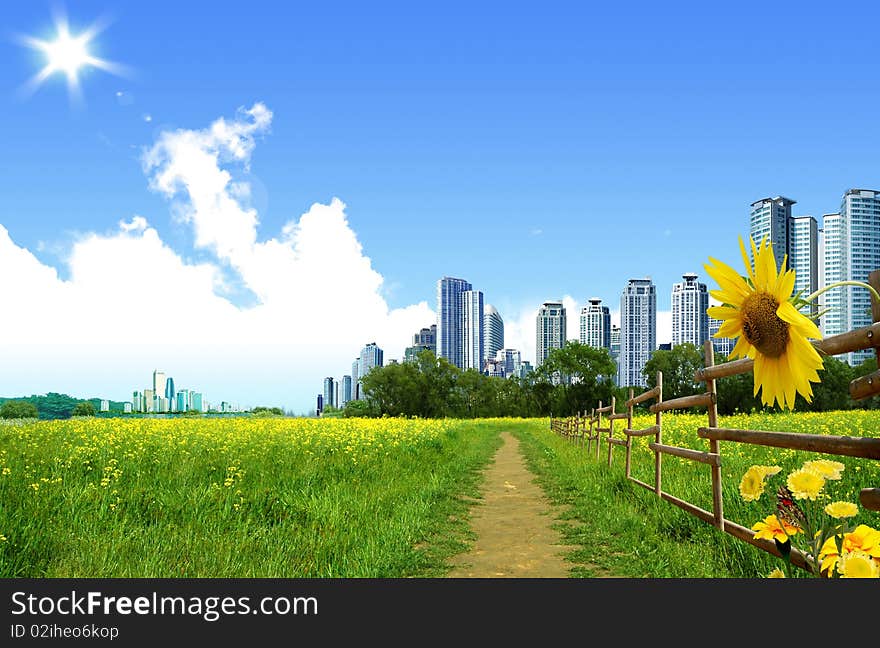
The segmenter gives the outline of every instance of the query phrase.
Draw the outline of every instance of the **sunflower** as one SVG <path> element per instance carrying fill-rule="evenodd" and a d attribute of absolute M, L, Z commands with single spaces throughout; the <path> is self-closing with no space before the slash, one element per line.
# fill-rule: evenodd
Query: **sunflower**
<path fill-rule="evenodd" d="M 810 403 L 813 395 L 810 382 L 820 382 L 817 371 L 823 368 L 823 360 L 808 338 L 821 339 L 821 334 L 815 323 L 799 312 L 792 302 L 795 279 L 795 270 L 785 270 L 785 259 L 778 272 L 770 243 L 765 239 L 758 248 L 750 238 L 754 264 L 750 261 L 741 237 L 740 247 L 748 277 L 740 276 L 733 268 L 711 257 L 711 265 L 703 265 L 707 272 L 721 287 L 709 293 L 723 305 L 710 307 L 707 312 L 709 316 L 724 321 L 714 337 L 738 338 L 730 358 L 747 357 L 754 359 L 754 396 L 760 390 L 763 403 L 771 406 L 776 402 L 785 409 L 792 409 L 798 392 Z"/>

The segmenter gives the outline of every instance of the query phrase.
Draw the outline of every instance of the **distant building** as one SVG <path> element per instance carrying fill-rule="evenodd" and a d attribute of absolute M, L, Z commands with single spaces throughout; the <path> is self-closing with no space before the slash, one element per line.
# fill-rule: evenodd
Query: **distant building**
<path fill-rule="evenodd" d="M 166 378 L 164 395 L 166 400 L 168 404 L 169 410 L 173 411 L 176 406 L 175 397 L 175 390 L 173 378 L 169 376 Z"/>
<path fill-rule="evenodd" d="M 324 407 L 335 407 L 335 397 L 334 380 L 331 376 L 324 379 L 324 388 L 323 399 Z"/>
<path fill-rule="evenodd" d="M 839 213 L 825 215 L 823 225 L 824 251 L 824 285 L 828 286 L 841 281 L 856 281 L 867 282 L 871 272 L 880 268 L 880 191 L 864 189 L 849 189 L 843 196 Z M 826 291 L 824 309 L 831 309 L 823 318 L 824 336 L 831 336 L 871 325 L 871 305 L 870 294 L 865 288 L 854 286 L 842 286 Z M 873 348 L 839 356 L 854 367 L 875 354 Z"/>
<path fill-rule="evenodd" d="M 467 290 L 462 293 L 464 301 L 464 318 L 463 322 L 464 344 L 464 363 L 462 368 L 481 370 L 483 365 L 484 353 L 484 303 L 483 292 L 476 290 Z"/>
<path fill-rule="evenodd" d="M 589 298 L 589 304 L 581 309 L 580 318 L 579 343 L 596 348 L 611 349 L 611 329 L 610 312 L 608 307 L 601 305 L 601 298 Z"/>
<path fill-rule="evenodd" d="M 706 284 L 697 281 L 698 274 L 692 273 L 686 273 L 682 275 L 683 281 L 673 284 L 671 298 L 672 314 L 672 337 L 671 346 L 677 346 L 688 342 L 701 350 L 704 341 L 709 338 L 709 327 L 707 310 L 709 306 L 709 296 Z"/>
<path fill-rule="evenodd" d="M 317 401 L 316 412 L 319 416 L 323 411 L 323 397 L 322 393 L 317 395 Z"/>
<path fill-rule="evenodd" d="M 147 413 L 151 413 L 155 411 L 155 400 L 154 391 L 151 389 L 145 389 L 143 395 L 144 403 L 144 407 L 142 411 Z"/>
<path fill-rule="evenodd" d="M 196 392 L 191 392 L 191 405 L 190 409 L 201 412 L 203 413 L 207 411 L 207 403 L 203 401 L 203 394 Z"/>
<path fill-rule="evenodd" d="M 351 371 L 352 388 L 351 397 L 352 400 L 358 400 L 361 398 L 360 379 L 360 357 L 357 357 L 352 364 Z"/>
<path fill-rule="evenodd" d="M 345 406 L 346 403 L 352 400 L 352 377 L 349 375 L 343 375 L 342 380 L 342 397 L 341 406 Z"/>
<path fill-rule="evenodd" d="M 180 412 L 184 412 L 188 411 L 189 407 L 189 391 L 186 389 L 182 389 L 176 392 L 175 398 L 176 400 L 175 407 L 175 411 Z"/>
<path fill-rule="evenodd" d="M 819 234 L 818 224 L 815 218 L 811 216 L 799 216 L 791 218 L 789 230 L 789 249 L 788 268 L 795 270 L 795 277 L 794 294 L 801 292 L 804 298 L 819 289 L 819 271 L 820 265 L 819 244 L 818 240 Z M 815 302 L 810 306 L 804 307 L 800 310 L 808 317 L 815 317 L 818 313 L 818 306 Z"/>
<path fill-rule="evenodd" d="M 620 327 L 617 325 L 612 325 L 610 339 L 610 349 L 613 360 L 614 359 L 616 363 L 620 354 Z"/>
<path fill-rule="evenodd" d="M 155 397 L 164 397 L 166 390 L 166 378 L 165 373 L 157 369 L 153 373 L 153 388 L 152 390 Z"/>
<path fill-rule="evenodd" d="M 504 347 L 504 323 L 502 317 L 494 306 L 488 304 L 484 306 L 484 322 L 483 326 L 484 336 L 484 360 L 495 359 L 498 351 Z"/>
<path fill-rule="evenodd" d="M 566 312 L 562 302 L 550 301 L 543 304 L 538 313 L 536 320 L 536 367 L 541 365 L 553 349 L 563 348 L 566 341 Z"/>
<path fill-rule="evenodd" d="M 756 201 L 751 204 L 750 219 L 750 235 L 756 245 L 760 245 L 763 240 L 768 240 L 772 246 L 777 268 L 780 267 L 785 257 L 790 255 L 790 223 L 792 216 L 792 206 L 797 202 L 781 196 L 777 196 L 772 198 L 768 197 Z"/>
<path fill-rule="evenodd" d="M 377 367 L 382 367 L 384 363 L 384 353 L 382 349 L 378 347 L 375 342 L 370 342 L 362 348 L 360 356 L 359 369 L 359 377 L 361 380 L 373 369 Z"/>
<path fill-rule="evenodd" d="M 458 368 L 465 368 L 465 298 L 463 294 L 474 289 L 470 283 L 462 279 L 447 276 L 440 279 L 437 284 L 437 311 L 438 317 L 437 328 L 436 351 L 438 357 L 442 357 Z"/>
<path fill-rule="evenodd" d="M 621 297 L 620 353 L 618 367 L 618 385 L 622 387 L 647 386 L 646 378 L 642 373 L 642 369 L 656 348 L 656 288 L 650 279 L 629 279 Z"/>
<path fill-rule="evenodd" d="M 485 376 L 492 377 L 505 378 L 507 375 L 504 370 L 504 365 L 503 361 L 496 359 L 488 359 L 485 364 L 483 372 Z"/>
<path fill-rule="evenodd" d="M 505 377 L 510 377 L 518 375 L 522 363 L 521 356 L 521 351 L 514 349 L 505 349 L 497 350 L 495 358 L 497 361 L 501 362 L 503 371 Z"/>
<path fill-rule="evenodd" d="M 101 400 L 100 403 L 100 412 L 109 412 L 109 401 L 107 400 Z"/>
<path fill-rule="evenodd" d="M 133 409 L 133 404 L 130 402 L 124 402 L 123 405 L 123 412 L 126 413 L 132 413 Z"/>
<path fill-rule="evenodd" d="M 135 412 L 145 412 L 144 403 L 144 395 L 139 391 L 133 391 L 132 396 L 132 410 Z"/>

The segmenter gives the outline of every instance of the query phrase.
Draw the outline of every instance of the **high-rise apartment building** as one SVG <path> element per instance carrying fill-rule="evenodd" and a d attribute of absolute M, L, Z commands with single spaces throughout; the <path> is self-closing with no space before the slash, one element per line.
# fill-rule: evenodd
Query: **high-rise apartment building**
<path fill-rule="evenodd" d="M 604 348 L 610 351 L 611 345 L 611 326 L 610 311 L 608 307 L 601 305 L 601 298 L 589 298 L 588 305 L 581 308 L 579 327 L 579 343 L 596 348 Z"/>
<path fill-rule="evenodd" d="M 465 368 L 465 300 L 464 293 L 473 289 L 472 285 L 463 279 L 450 277 L 442 277 L 437 284 L 437 356 L 444 358 L 458 368 Z"/>
<path fill-rule="evenodd" d="M 825 215 L 823 224 L 824 244 L 824 282 L 825 286 L 841 281 L 868 281 L 870 272 L 880 268 L 880 191 L 863 189 L 850 189 L 843 196 L 839 213 Z M 825 298 L 824 309 L 832 309 L 823 316 L 823 335 L 829 336 L 871 325 L 871 305 L 870 294 L 865 288 L 854 286 L 840 286 L 824 293 Z M 875 351 L 871 349 L 847 354 L 841 357 L 852 365 L 856 365 L 873 356 Z"/>
<path fill-rule="evenodd" d="M 352 400 L 358 400 L 361 398 L 360 375 L 360 356 L 353 361 L 351 369 L 352 391 L 351 396 Z"/>
<path fill-rule="evenodd" d="M 166 378 L 165 373 L 157 369 L 153 373 L 153 393 L 155 397 L 164 397 L 166 390 Z"/>
<path fill-rule="evenodd" d="M 484 352 L 484 300 L 482 291 L 472 290 L 467 290 L 462 293 L 464 305 L 463 312 L 463 344 L 464 352 L 462 368 L 482 371 Z"/>
<path fill-rule="evenodd" d="M 495 359 L 498 351 L 504 347 L 504 323 L 502 317 L 494 306 L 487 304 L 484 308 L 484 360 Z"/>
<path fill-rule="evenodd" d="M 155 412 L 155 395 L 154 390 L 150 389 L 145 389 L 143 394 L 144 402 L 144 406 L 143 411 L 149 413 Z"/>
<path fill-rule="evenodd" d="M 168 405 L 170 411 L 175 411 L 176 406 L 175 395 L 175 391 L 174 380 L 170 376 L 166 378 L 165 390 L 164 395 Z"/>
<path fill-rule="evenodd" d="M 750 222 L 750 234 L 757 247 L 766 237 L 772 246 L 777 267 L 779 267 L 787 254 L 790 258 L 789 237 L 792 205 L 796 204 L 796 201 L 780 196 L 764 198 L 751 203 Z"/>
<path fill-rule="evenodd" d="M 343 375 L 342 380 L 342 393 L 340 406 L 344 406 L 348 402 L 352 400 L 352 376 L 348 375 Z"/>
<path fill-rule="evenodd" d="M 384 354 L 382 349 L 378 347 L 375 342 L 370 342 L 362 348 L 359 363 L 359 379 L 361 380 L 373 369 L 377 367 L 382 367 L 384 363 L 383 358 Z"/>
<path fill-rule="evenodd" d="M 561 301 L 550 301 L 544 303 L 540 309 L 536 318 L 536 367 L 540 366 L 546 359 L 552 349 L 563 348 L 566 342 L 566 311 Z"/>
<path fill-rule="evenodd" d="M 620 352 L 618 364 L 618 385 L 623 387 L 634 386 L 647 387 L 647 382 L 642 370 L 656 348 L 656 288 L 650 278 L 629 280 L 621 296 Z"/>
<path fill-rule="evenodd" d="M 692 273 L 686 273 L 682 275 L 683 281 L 673 284 L 671 299 L 672 333 L 672 347 L 685 343 L 690 343 L 701 350 L 704 341 L 709 338 L 709 319 L 707 313 L 709 305 L 709 296 L 706 284 L 697 281 L 698 274 Z"/>
<path fill-rule="evenodd" d="M 521 354 L 520 350 L 504 348 L 505 349 L 499 349 L 496 353 L 495 359 L 501 363 L 505 377 L 511 377 L 519 374 L 520 367 L 522 362 L 521 358 Z"/>
<path fill-rule="evenodd" d="M 436 351 L 437 325 L 433 324 L 429 327 L 423 328 L 417 333 L 413 335 L 412 344 L 404 350 L 404 362 L 415 362 L 419 354 L 425 351 L 429 351 L 436 356 Z"/>
<path fill-rule="evenodd" d="M 187 389 L 182 389 L 177 391 L 175 396 L 176 402 L 175 407 L 175 411 L 182 412 L 188 411 L 189 407 L 189 393 Z"/>
<path fill-rule="evenodd" d="M 795 271 L 795 280 L 794 293 L 802 292 L 802 296 L 806 297 L 817 290 L 819 286 L 819 230 L 817 221 L 813 216 L 804 216 L 792 217 L 789 229 L 789 255 L 787 267 Z M 818 308 L 815 303 L 810 307 L 803 307 L 802 312 L 809 317 L 815 317 L 818 313 Z"/>
<path fill-rule="evenodd" d="M 334 380 L 331 376 L 324 379 L 324 390 L 323 399 L 324 407 L 335 407 L 335 395 Z"/>
<path fill-rule="evenodd" d="M 612 358 L 616 362 L 618 361 L 620 353 L 620 327 L 617 325 L 611 325 L 610 348 Z"/>

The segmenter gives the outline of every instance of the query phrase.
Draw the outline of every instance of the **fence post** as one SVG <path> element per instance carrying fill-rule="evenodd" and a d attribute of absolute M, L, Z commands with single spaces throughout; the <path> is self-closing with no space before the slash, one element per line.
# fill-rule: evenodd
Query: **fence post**
<path fill-rule="evenodd" d="M 869 279 L 868 283 L 880 294 L 880 269 L 872 271 L 869 275 Z M 880 302 L 871 294 L 872 314 L 872 318 L 873 322 L 880 322 Z M 875 348 L 875 354 L 877 359 L 878 369 L 880 369 L 880 345 Z"/>
<path fill-rule="evenodd" d="M 714 523 L 719 530 L 724 531 L 723 499 L 721 477 L 721 468 L 719 464 L 713 464 L 711 470 L 713 497 Z M 707 407 L 708 423 L 709 427 L 717 427 L 718 420 L 717 407 L 717 389 L 714 378 L 706 381 L 706 391 L 712 395 L 711 401 Z M 704 362 L 706 367 L 714 366 L 714 348 L 711 340 L 705 340 L 704 345 Z M 720 456 L 720 448 L 719 441 L 715 439 L 710 439 L 710 452 Z"/>
<path fill-rule="evenodd" d="M 631 474 L 631 456 L 632 436 L 627 433 L 626 444 L 625 475 L 628 480 Z M 627 416 L 627 423 L 626 428 L 631 431 L 632 427 L 633 405 L 628 401 Z M 633 388 L 629 388 L 629 401 L 632 401 L 634 394 Z"/>
<path fill-rule="evenodd" d="M 616 397 L 612 395 L 611 402 L 611 407 L 609 420 L 608 441 L 608 466 L 610 467 L 612 464 L 612 454 L 613 444 L 611 440 L 613 436 L 614 417 L 612 418 L 615 413 L 615 409 Z"/>
<path fill-rule="evenodd" d="M 599 406 L 597 410 L 597 417 L 596 440 L 596 459 L 598 462 L 599 456 L 599 452 L 601 444 L 601 432 L 602 406 L 602 400 L 599 401 Z"/>
<path fill-rule="evenodd" d="M 655 493 L 658 497 L 661 496 L 661 452 L 655 449 Z M 655 416 L 655 422 L 657 429 L 655 436 L 655 442 L 662 445 L 662 430 L 661 426 L 662 420 L 662 412 L 658 409 Z M 658 394 L 656 402 L 661 403 L 663 398 L 662 393 L 662 372 L 658 370 L 656 383 L 658 388 Z"/>

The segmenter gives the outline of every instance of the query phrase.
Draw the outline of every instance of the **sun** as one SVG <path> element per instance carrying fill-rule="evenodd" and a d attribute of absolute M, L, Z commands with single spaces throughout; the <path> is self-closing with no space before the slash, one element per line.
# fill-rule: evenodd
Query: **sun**
<path fill-rule="evenodd" d="M 65 15 L 57 13 L 54 20 L 56 33 L 53 39 L 41 39 L 30 36 L 23 36 L 19 39 L 24 45 L 41 53 L 45 58 L 45 65 L 21 89 L 27 94 L 33 93 L 54 74 L 59 73 L 65 76 L 71 99 L 81 100 L 80 73 L 88 68 L 97 68 L 118 75 L 124 75 L 127 69 L 123 66 L 103 59 L 91 53 L 89 46 L 100 31 L 106 26 L 104 21 L 97 21 L 83 31 L 76 34 L 72 34 Z"/>

